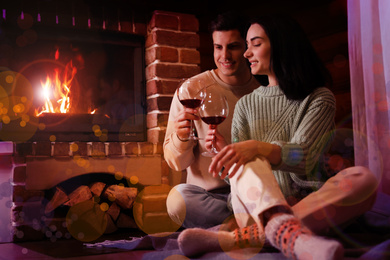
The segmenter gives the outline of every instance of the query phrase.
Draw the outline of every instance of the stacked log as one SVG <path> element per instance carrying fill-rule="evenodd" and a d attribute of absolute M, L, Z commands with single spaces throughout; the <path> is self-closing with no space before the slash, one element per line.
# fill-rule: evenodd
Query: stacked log
<path fill-rule="evenodd" d="M 106 213 L 107 217 L 107 227 L 105 233 L 110 233 L 114 232 L 120 228 L 138 228 L 133 218 L 129 213 L 131 210 L 138 193 L 138 189 L 134 187 L 126 187 L 123 185 L 108 185 L 102 182 L 95 182 L 90 185 L 81 185 L 69 194 L 67 194 L 61 187 L 57 186 L 51 200 L 45 205 L 45 214 L 50 214 L 58 208 L 61 207 L 70 207 L 86 201 L 91 201 L 100 204 L 100 209 Z"/>

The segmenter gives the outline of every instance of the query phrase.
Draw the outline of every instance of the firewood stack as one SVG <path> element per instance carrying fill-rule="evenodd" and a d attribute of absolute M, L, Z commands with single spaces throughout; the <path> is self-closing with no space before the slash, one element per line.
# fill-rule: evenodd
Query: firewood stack
<path fill-rule="evenodd" d="M 106 213 L 107 217 L 107 227 L 104 233 L 111 233 L 121 228 L 138 228 L 133 218 L 129 212 L 131 212 L 133 205 L 138 193 L 138 189 L 134 187 L 126 187 L 120 184 L 108 185 L 102 182 L 95 182 L 90 185 L 81 185 L 69 194 L 66 194 L 63 188 L 57 186 L 53 196 L 49 202 L 45 205 L 45 215 L 51 214 L 56 209 L 60 207 L 68 207 L 70 208 L 75 205 L 89 200 L 100 204 L 100 209 Z"/>

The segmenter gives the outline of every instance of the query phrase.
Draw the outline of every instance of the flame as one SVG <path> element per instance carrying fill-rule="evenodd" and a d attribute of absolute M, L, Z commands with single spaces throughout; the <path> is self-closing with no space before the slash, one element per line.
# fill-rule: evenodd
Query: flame
<path fill-rule="evenodd" d="M 65 67 L 61 78 L 61 72 L 58 68 L 54 69 L 54 73 L 51 78 L 48 74 L 45 82 L 41 82 L 42 90 L 41 88 L 44 99 L 44 104 L 40 110 L 36 109 L 35 112 L 36 116 L 39 116 L 44 113 L 69 113 L 71 106 L 71 97 L 70 99 L 72 81 L 77 72 L 77 68 L 72 65 L 72 59 Z M 59 58 L 59 52 L 57 49 L 55 56 L 56 60 Z"/>

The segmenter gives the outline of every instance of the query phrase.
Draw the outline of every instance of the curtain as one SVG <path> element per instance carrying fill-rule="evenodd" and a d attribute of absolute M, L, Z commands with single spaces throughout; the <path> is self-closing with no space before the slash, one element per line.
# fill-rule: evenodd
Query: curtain
<path fill-rule="evenodd" d="M 378 190 L 390 195 L 390 101 L 390 0 L 348 0 L 348 37 L 351 89 L 353 129 L 354 135 L 355 165 L 366 166 L 375 174 L 379 181 L 379 185 Z"/>

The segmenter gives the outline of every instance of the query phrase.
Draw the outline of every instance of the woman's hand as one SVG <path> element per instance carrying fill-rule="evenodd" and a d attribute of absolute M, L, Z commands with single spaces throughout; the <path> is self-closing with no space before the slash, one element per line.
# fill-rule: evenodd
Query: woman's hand
<path fill-rule="evenodd" d="M 223 150 L 221 149 L 227 145 L 227 144 L 224 138 L 218 131 L 218 130 L 211 125 L 209 125 L 209 129 L 207 134 L 205 138 L 205 148 L 210 151 L 212 147 L 212 144 L 214 144 L 214 146 L 217 150 L 218 151 Z"/>
<path fill-rule="evenodd" d="M 235 143 L 226 146 L 216 155 L 212 158 L 212 162 L 209 167 L 209 172 L 213 174 L 213 177 L 217 177 L 221 172 L 220 178 L 224 179 L 228 173 L 230 178 L 234 176 L 239 168 L 243 165 L 250 161 L 254 160 L 258 154 L 258 141 L 252 140 L 249 140 L 241 142 Z M 232 170 L 229 174 L 230 167 Z"/>
<path fill-rule="evenodd" d="M 184 140 L 185 140 L 189 137 L 191 129 L 191 120 L 199 120 L 200 118 L 197 114 L 197 109 L 185 108 L 179 112 L 176 117 L 175 120 L 174 128 L 177 135 L 179 139 Z"/>

